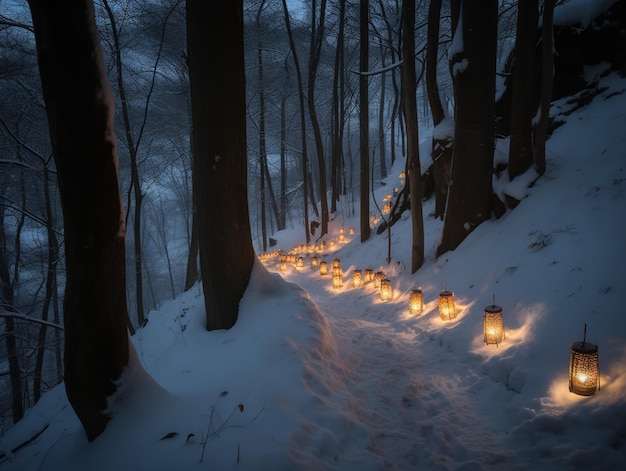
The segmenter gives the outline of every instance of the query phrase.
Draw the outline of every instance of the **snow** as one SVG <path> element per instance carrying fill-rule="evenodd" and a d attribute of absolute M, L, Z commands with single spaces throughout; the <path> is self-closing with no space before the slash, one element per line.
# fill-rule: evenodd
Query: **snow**
<path fill-rule="evenodd" d="M 587 107 L 566 116 L 547 144 L 548 167 L 515 209 L 476 228 L 457 249 L 434 259 L 442 223 L 432 219 L 433 200 L 424 202 L 426 263 L 415 275 L 410 274 L 411 229 L 408 212 L 391 228 L 391 263 L 387 264 L 387 234 L 375 235 L 362 245 L 356 233 L 323 257 L 342 259 L 343 289 L 332 290 L 329 278 L 306 266 L 280 274 L 276 257 L 255 265 L 250 285 L 240 305 L 240 319 L 231 330 L 207 332 L 201 290 L 197 287 L 150 313 L 148 324 L 131 339 L 138 355 L 122 378 L 122 391 L 109 404 L 113 418 L 101 436 L 89 444 L 60 386 L 45 395 L 0 441 L 0 467 L 4 470 L 167 470 L 172 469 L 303 470 L 458 469 L 485 470 L 622 469 L 626 450 L 626 317 L 622 315 L 620 297 L 626 290 L 625 217 L 626 177 L 625 164 L 626 80 L 613 73 L 599 84 L 608 88 Z M 589 398 L 568 392 L 569 344 L 582 339 L 584 324 L 588 326 L 587 340 L 598 345 L 602 389 Z M 394 300 L 383 303 L 371 283 L 354 289 L 349 281 L 353 269 L 369 267 L 386 272 L 393 282 Z M 506 334 L 499 346 L 483 344 L 482 313 L 493 297 L 503 309 Z M 446 285 L 454 292 L 458 317 L 447 323 L 437 313 L 437 295 Z M 408 314 L 408 292 L 417 284 L 424 290 L 425 308 L 422 315 Z M 375 190 L 379 202 L 395 183 L 405 162 L 396 162 L 385 186 Z M 296 232 L 276 235 L 280 247 L 287 249 L 302 243 Z M 339 218 L 332 222 L 328 241 L 339 233 Z M 343 226 L 359 228 L 358 221 L 342 216 Z M 41 431 L 33 441 L 14 450 Z M 134 362 L 142 364 L 151 380 Z M 558 113 L 564 101 L 552 107 Z"/>

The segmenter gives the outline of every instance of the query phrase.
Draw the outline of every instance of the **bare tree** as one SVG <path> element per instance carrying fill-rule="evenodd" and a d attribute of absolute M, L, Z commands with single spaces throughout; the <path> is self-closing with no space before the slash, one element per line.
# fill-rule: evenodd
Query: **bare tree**
<path fill-rule="evenodd" d="M 369 213 L 369 179 L 370 181 L 369 169 L 369 102 L 368 79 L 367 74 L 369 67 L 369 0 L 360 0 L 360 23 L 359 32 L 360 44 L 359 67 L 359 118 L 360 152 L 360 221 L 361 243 L 370 238 Z"/>
<path fill-rule="evenodd" d="M 92 2 L 88 0 L 57 4 L 42 0 L 29 0 L 35 35 L 40 73 L 58 179 L 64 218 L 67 275 L 64 302 L 65 340 L 65 385 L 69 401 L 81 422 L 90 441 L 96 438 L 104 429 L 110 418 L 106 413 L 107 400 L 117 389 L 117 381 L 128 362 L 131 345 L 128 338 L 125 275 L 125 223 L 118 176 L 118 163 L 113 122 L 113 103 L 110 87 L 105 73 Z"/>
<path fill-rule="evenodd" d="M 200 261 L 208 330 L 230 328 L 237 320 L 240 300 L 248 284 L 254 260 L 248 210 L 247 177 L 245 84 L 243 38 L 243 1 L 219 0 L 208 2 L 201 0 L 187 0 L 187 42 L 193 130 L 194 166 L 194 191 L 197 208 Z"/>

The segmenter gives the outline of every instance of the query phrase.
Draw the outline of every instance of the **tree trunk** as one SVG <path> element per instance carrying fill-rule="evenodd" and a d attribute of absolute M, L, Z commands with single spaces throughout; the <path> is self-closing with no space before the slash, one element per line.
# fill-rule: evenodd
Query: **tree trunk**
<path fill-rule="evenodd" d="M 554 57 L 553 46 L 554 42 L 553 33 L 553 12 L 555 4 L 555 0 L 545 0 L 544 5 L 542 28 L 542 60 L 541 83 L 539 118 L 535 126 L 534 133 L 534 155 L 537 171 L 540 175 L 544 175 L 546 168 L 546 161 L 545 146 L 552 93 L 554 70 Z"/>
<path fill-rule="evenodd" d="M 29 0 L 35 34 L 40 72 L 63 209 L 67 275 L 64 303 L 65 341 L 65 385 L 69 401 L 81 422 L 90 441 L 96 438 L 104 429 L 110 418 L 106 413 L 107 400 L 117 389 L 117 383 L 123 370 L 128 364 L 130 344 L 128 337 L 125 277 L 125 223 L 117 171 L 118 164 L 113 123 L 113 99 L 104 68 L 92 3 L 88 0 L 57 4 L 42 0 Z"/>
<path fill-rule="evenodd" d="M 321 54 L 321 47 L 324 39 L 324 35 L 326 4 L 326 0 L 322 0 L 320 7 L 319 25 L 316 24 L 316 0 L 313 0 L 311 4 L 311 24 L 312 28 L 309 61 L 307 92 L 308 106 L 310 118 L 314 136 L 317 157 L 319 177 L 319 186 L 321 217 L 321 228 L 320 237 L 328 233 L 328 226 L 329 218 L 326 177 L 326 168 L 324 148 L 315 103 L 315 83 L 318 66 Z"/>
<path fill-rule="evenodd" d="M 442 0 L 431 0 L 428 13 L 428 24 L 426 66 L 426 86 L 433 122 L 435 128 L 445 119 L 445 113 L 440 98 L 437 80 L 437 72 L 440 16 Z M 437 133 L 433 133 L 432 146 L 433 176 L 435 183 L 434 193 L 435 197 L 435 218 L 443 219 L 444 215 L 450 177 L 450 171 L 452 156 L 452 138 L 444 135 L 440 137 Z"/>
<path fill-rule="evenodd" d="M 533 65 L 535 61 L 535 45 L 538 20 L 538 0 L 527 0 L 518 3 L 517 29 L 514 53 L 514 59 L 512 75 L 511 124 L 508 169 L 509 179 L 511 180 L 527 171 L 533 163 L 532 132 L 532 122 L 536 109 L 533 82 Z"/>
<path fill-rule="evenodd" d="M 453 76 L 456 108 L 455 119 L 454 145 L 451 178 L 441 243 L 437 250 L 437 255 L 456 248 L 479 224 L 490 218 L 492 189 L 491 185 L 494 149 L 495 81 L 497 6 L 497 0 L 464 0 L 451 46 L 451 68 Z"/>
<path fill-rule="evenodd" d="M 419 143 L 416 94 L 415 51 L 415 0 L 402 0 L 402 88 L 407 140 L 407 164 L 409 181 L 412 230 L 411 273 L 415 273 L 424 263 L 424 235 L 422 205 L 422 196 L 423 192 L 419 154 Z"/>
<path fill-rule="evenodd" d="M 280 115 L 280 194 L 280 215 L 278 225 L 279 230 L 284 230 L 286 227 L 286 213 L 287 209 L 286 186 L 286 105 L 286 96 L 284 92 L 281 96 Z"/>
<path fill-rule="evenodd" d="M 339 21 L 337 37 L 337 44 L 334 65 L 334 70 L 332 92 L 332 144 L 331 167 L 331 212 L 337 212 L 337 203 L 342 192 L 341 167 L 343 138 L 343 115 L 340 110 L 343 110 L 344 105 L 343 100 L 343 94 L 339 93 L 343 85 L 344 51 L 345 9 L 346 0 L 340 0 L 339 5 Z"/>
<path fill-rule="evenodd" d="M 369 0 L 360 0 L 360 45 L 359 68 L 360 73 L 359 78 L 359 113 L 360 147 L 360 222 L 361 242 L 365 242 L 370 237 L 369 214 L 369 182 L 370 178 L 369 173 L 369 107 L 368 78 L 365 73 L 368 72 L 369 64 Z"/>
<path fill-rule="evenodd" d="M 194 154 L 194 170 L 199 178 L 193 180 L 197 187 L 197 207 L 200 260 L 208 330 L 231 328 L 237 320 L 240 300 L 247 286 L 254 261 L 254 255 L 249 223 L 247 181 L 245 82 L 243 52 L 243 1 L 219 0 L 208 2 L 201 0 L 187 0 L 187 44 L 192 111 Z"/>
<path fill-rule="evenodd" d="M 306 124 L 303 85 L 302 80 L 302 76 L 296 49 L 291 28 L 291 23 L 287 6 L 286 0 L 282 0 L 285 22 L 289 38 L 291 54 L 292 54 L 297 77 L 300 112 L 302 153 L 303 191 L 304 220 L 305 238 L 307 245 L 311 238 L 309 226 L 308 205 L 308 193 L 307 186 L 309 178 L 308 173 L 307 142 L 306 144 Z"/>

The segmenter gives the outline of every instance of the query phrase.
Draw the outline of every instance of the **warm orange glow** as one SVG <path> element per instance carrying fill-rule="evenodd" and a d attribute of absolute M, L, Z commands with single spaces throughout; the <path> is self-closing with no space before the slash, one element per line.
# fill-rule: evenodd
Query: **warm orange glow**
<path fill-rule="evenodd" d="M 380 283 L 382 279 L 386 278 L 385 272 L 379 271 L 374 274 L 374 285 L 376 288 L 380 288 Z"/>
<path fill-rule="evenodd" d="M 311 267 L 313 267 L 314 268 L 319 266 L 319 258 L 317 256 L 313 256 L 311 259 Z"/>
<path fill-rule="evenodd" d="M 417 288 L 413 288 L 411 292 L 409 299 L 409 312 L 412 314 L 421 314 L 423 311 L 423 294 L 421 290 Z"/>
<path fill-rule="evenodd" d="M 504 333 L 502 312 L 502 308 L 496 304 L 484 307 L 483 323 L 484 337 L 484 341 L 487 345 L 492 344 L 498 345 L 500 343 L 504 340 Z"/>
<path fill-rule="evenodd" d="M 455 307 L 454 302 L 454 296 L 452 292 L 447 290 L 447 289 L 439 293 L 439 311 L 441 319 L 445 321 L 445 320 L 450 321 L 456 317 Z"/>
<path fill-rule="evenodd" d="M 332 280 L 332 284 L 333 288 L 337 289 L 341 288 L 343 283 L 342 279 L 342 275 L 339 271 L 339 273 L 333 273 Z"/>
<path fill-rule="evenodd" d="M 286 262 L 282 261 L 280 263 L 280 270 L 281 272 L 285 272 L 287 270 L 287 266 Z"/>
<path fill-rule="evenodd" d="M 383 209 L 383 214 L 388 214 L 390 213 L 392 209 L 392 205 L 391 202 L 388 202 L 384 204 Z"/>
<path fill-rule="evenodd" d="M 349 233 L 350 235 L 354 235 L 356 232 L 354 227 L 350 227 L 349 229 Z"/>
<path fill-rule="evenodd" d="M 344 233 L 345 235 L 345 228 L 342 226 L 339 231 L 339 234 L 343 235 Z"/>
<path fill-rule="evenodd" d="M 304 258 L 305 257 L 299 256 L 296 261 L 296 267 L 300 268 L 304 267 Z"/>
<path fill-rule="evenodd" d="M 388 301 L 392 299 L 393 295 L 392 285 L 391 281 L 387 278 L 384 278 L 380 280 L 380 299 L 383 301 Z"/>
<path fill-rule="evenodd" d="M 366 268 L 364 274 L 364 282 L 366 283 L 374 281 L 374 270 L 371 268 Z"/>
<path fill-rule="evenodd" d="M 569 390 L 573 393 L 584 396 L 589 396 L 594 395 L 599 385 L 598 356 L 598 349 L 597 345 L 584 341 L 575 342 L 571 345 L 571 349 L 569 373 Z"/>
<path fill-rule="evenodd" d="M 353 282 L 353 286 L 356 288 L 361 287 L 363 283 L 362 274 L 362 270 L 356 268 L 353 272 L 353 276 L 352 278 Z"/>
<path fill-rule="evenodd" d="M 328 273 L 328 264 L 326 261 L 322 261 L 319 265 L 320 271 L 320 275 L 327 275 Z"/>

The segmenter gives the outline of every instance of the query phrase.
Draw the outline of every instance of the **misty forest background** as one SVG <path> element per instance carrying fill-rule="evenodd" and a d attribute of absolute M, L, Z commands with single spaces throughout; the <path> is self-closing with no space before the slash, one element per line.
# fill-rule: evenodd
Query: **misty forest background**
<path fill-rule="evenodd" d="M 324 235 L 328 220 L 358 215 L 362 199 L 359 89 L 363 31 L 360 27 L 359 6 L 368 2 L 367 46 L 368 142 L 368 187 L 378 187 L 395 161 L 406 159 L 407 147 L 401 100 L 401 0 L 287 2 L 248 0 L 244 2 L 249 213 L 255 252 L 271 251 L 271 234 L 284 229 L 302 230 L 302 242 L 312 243 Z M 105 63 L 115 99 L 115 122 L 127 226 L 127 290 L 130 332 L 145 323 L 148 311 L 186 290 L 198 281 L 197 243 L 194 239 L 192 189 L 191 111 L 186 51 L 185 2 L 178 0 L 103 0 L 94 2 Z M 65 277 L 63 223 L 38 69 L 33 27 L 26 2 L 0 0 L 0 311 L 3 327 L 0 337 L 0 436 L 47 392 L 63 380 L 63 327 L 62 301 Z M 455 104 L 451 67 L 454 50 L 450 10 L 456 2 L 432 0 L 416 2 L 415 41 L 418 122 L 420 131 L 439 125 L 437 137 L 450 147 Z M 607 61 L 616 67 L 609 22 L 603 34 L 582 24 L 555 27 L 556 50 L 553 99 L 571 95 L 585 87 L 581 71 L 584 64 Z M 536 22 L 519 30 L 517 1 L 501 0 L 498 6 L 496 64 L 496 137 L 506 136 L 511 123 L 511 54 L 521 30 L 536 45 L 542 33 Z M 428 168 L 422 180 L 424 197 L 446 198 L 436 191 L 447 170 L 429 166 L 445 146 L 434 146 L 435 155 L 420 155 L 423 168 Z M 441 109 L 432 111 L 426 74 L 428 33 L 435 34 L 434 76 Z M 535 111 L 538 105 L 540 71 L 528 67 L 526 79 Z M 409 207 L 408 189 L 400 188 L 394 196 L 394 215 Z M 373 204 L 360 228 L 362 240 L 379 208 Z M 493 205 L 495 214 L 516 206 L 513 198 Z M 371 225 L 373 233 L 386 230 L 384 218 Z M 540 47 L 531 50 L 531 65 L 540 54 Z M 225 194 L 211 204 L 221 204 L 233 195 Z M 443 208 L 438 205 L 437 213 L 423 217 L 443 217 Z M 623 0 L 613 9 L 624 14 Z M 590 97 L 582 93 L 580 106 Z M 214 220 L 217 232 L 222 222 Z"/>

